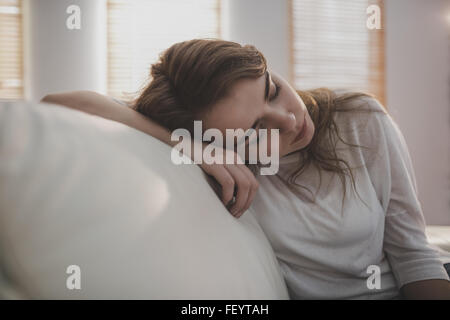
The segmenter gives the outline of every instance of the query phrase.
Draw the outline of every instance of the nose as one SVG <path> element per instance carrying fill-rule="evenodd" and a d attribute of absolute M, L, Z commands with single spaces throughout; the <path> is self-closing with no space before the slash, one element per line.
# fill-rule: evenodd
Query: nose
<path fill-rule="evenodd" d="M 281 109 L 274 109 L 272 108 L 266 116 L 267 127 L 276 129 L 276 128 L 280 129 L 280 133 L 284 132 L 295 131 L 296 126 L 297 122 L 296 116 L 291 112 Z"/>

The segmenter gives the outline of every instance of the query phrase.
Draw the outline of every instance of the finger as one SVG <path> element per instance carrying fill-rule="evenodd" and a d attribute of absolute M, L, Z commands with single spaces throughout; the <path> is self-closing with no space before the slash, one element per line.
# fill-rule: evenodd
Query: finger
<path fill-rule="evenodd" d="M 225 206 L 232 200 L 234 192 L 235 186 L 235 182 L 232 176 L 223 165 L 213 165 L 209 167 L 207 173 L 214 177 L 221 186 L 222 192 L 222 201 Z"/>
<path fill-rule="evenodd" d="M 244 213 L 247 211 L 253 201 L 259 186 L 259 184 L 256 178 L 249 168 L 244 165 L 241 168 L 246 175 L 248 179 L 250 182 L 250 189 L 248 198 L 243 210 L 239 213 L 237 215 L 238 218 Z"/>
<path fill-rule="evenodd" d="M 235 215 L 241 211 L 244 207 L 247 201 L 249 195 L 250 187 L 250 183 L 246 175 L 243 171 L 239 166 L 233 165 L 225 165 L 225 167 L 232 176 L 235 182 L 237 190 L 236 196 L 236 200 L 230 209 L 231 213 Z"/>

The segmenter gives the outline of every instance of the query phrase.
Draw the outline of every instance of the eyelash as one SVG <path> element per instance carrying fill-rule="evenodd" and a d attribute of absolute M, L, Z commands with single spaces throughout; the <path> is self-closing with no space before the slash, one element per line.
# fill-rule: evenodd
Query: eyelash
<path fill-rule="evenodd" d="M 274 82 L 276 89 L 275 94 L 270 98 L 270 102 L 271 101 L 275 100 L 278 96 L 281 88 L 281 86 Z"/>
<path fill-rule="evenodd" d="M 259 134 L 258 130 L 262 128 L 264 128 L 264 126 L 262 122 L 263 121 L 259 121 L 256 126 L 255 125 L 253 129 L 256 131 L 256 140 L 255 138 L 256 142 L 254 143 L 258 144 L 259 142 Z M 248 140 L 249 138 L 247 137 L 244 139 Z"/>
<path fill-rule="evenodd" d="M 275 82 L 274 82 L 276 90 L 274 95 L 268 100 L 271 101 L 275 100 L 278 96 L 280 92 L 281 88 L 281 86 Z M 263 126 L 261 122 L 259 122 L 254 129 L 257 130 L 263 128 Z M 257 134 L 256 143 L 259 143 L 259 134 Z"/>
<path fill-rule="evenodd" d="M 260 121 L 256 127 L 257 133 L 256 142 L 258 145 L 260 141 L 259 130 L 260 129 L 264 129 L 265 127 L 263 121 Z M 276 98 L 277 93 L 274 95 Z"/>

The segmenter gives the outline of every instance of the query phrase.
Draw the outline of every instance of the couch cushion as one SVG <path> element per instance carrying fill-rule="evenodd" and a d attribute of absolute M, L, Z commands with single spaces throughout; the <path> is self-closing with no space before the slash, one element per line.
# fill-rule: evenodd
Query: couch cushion
<path fill-rule="evenodd" d="M 171 148 L 150 136 L 121 124 L 60 106 L 28 103 L 0 103 L 0 260 L 4 271 L 29 298 L 143 299 L 288 299 L 287 290 L 274 254 L 263 232 L 249 210 L 239 220 L 232 217 L 226 210 L 207 182 L 206 177 L 197 165 L 174 165 L 170 160 Z M 66 281 L 75 274 L 65 273 L 71 265 L 79 266 L 81 289 L 68 290 Z"/>

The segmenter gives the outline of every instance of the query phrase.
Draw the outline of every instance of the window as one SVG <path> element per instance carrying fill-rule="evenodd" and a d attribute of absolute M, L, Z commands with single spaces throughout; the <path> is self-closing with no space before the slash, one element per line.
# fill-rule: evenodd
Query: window
<path fill-rule="evenodd" d="M 22 27 L 22 9 L 20 0 L 0 0 L 0 86 L 0 99 L 23 99 L 23 78 Z"/>
<path fill-rule="evenodd" d="M 377 1 L 357 0 L 338 1 L 334 0 L 291 0 L 291 14 L 292 46 L 291 51 L 293 67 L 292 81 L 297 89 L 303 90 L 321 87 L 338 88 L 347 88 L 355 90 L 363 90 L 374 94 L 383 104 L 385 95 L 384 90 L 384 29 L 382 0 Z M 381 29 L 368 29 L 366 22 L 369 15 L 365 12 L 370 4 L 377 4 L 381 10 Z"/>
<path fill-rule="evenodd" d="M 117 98 L 127 98 L 128 93 L 132 94 L 139 90 L 148 78 L 151 64 L 157 61 L 159 54 L 175 42 L 197 38 L 217 38 L 221 35 L 219 29 L 220 23 L 219 0 L 135 0 L 108 0 L 108 94 Z"/>

